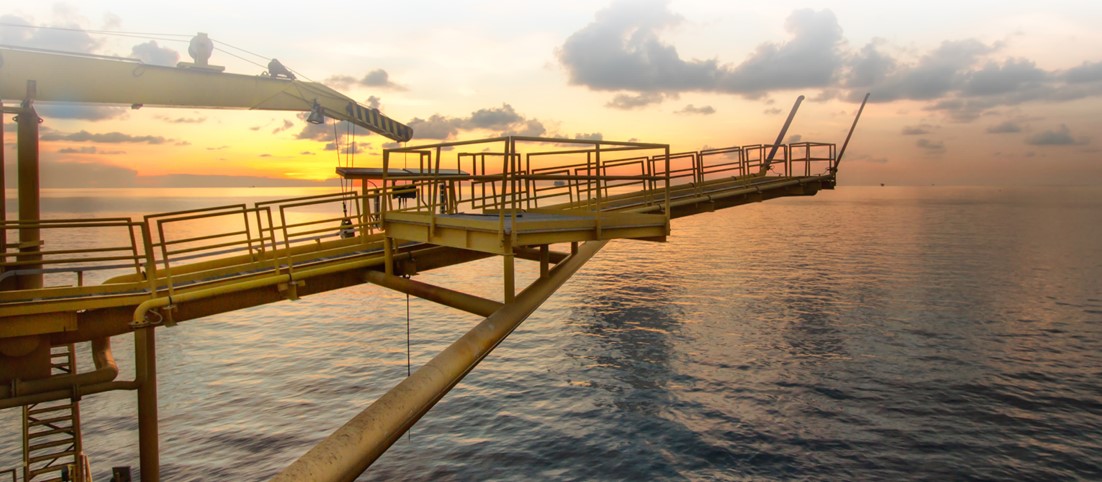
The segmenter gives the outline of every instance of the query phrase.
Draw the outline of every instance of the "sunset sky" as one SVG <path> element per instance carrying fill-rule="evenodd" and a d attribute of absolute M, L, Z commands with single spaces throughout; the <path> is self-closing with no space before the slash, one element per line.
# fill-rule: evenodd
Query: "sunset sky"
<path fill-rule="evenodd" d="M 234 73 L 259 74 L 274 57 L 306 79 L 322 82 L 415 128 L 412 145 L 513 134 L 669 143 L 675 151 L 772 142 L 796 96 L 807 95 L 789 139 L 841 143 L 864 92 L 873 93 L 841 168 L 840 184 L 891 184 L 1076 185 L 1102 181 L 1102 28 L 1102 1 L 873 2 L 865 1 L 744 2 L 633 0 L 532 2 L 527 0 L 273 3 L 192 1 L 184 2 L 9 2 L 0 15 L 0 43 L 137 58 L 165 66 L 188 60 L 187 43 L 196 32 L 207 32 L 218 48 L 210 60 Z M 338 161 L 332 129 L 309 126 L 297 113 L 59 105 L 40 104 L 43 186 L 129 186 L 192 175 L 249 176 L 222 180 L 255 183 L 256 177 L 308 180 L 331 178 Z M 359 135 L 355 165 L 379 165 L 386 138 Z M 14 182 L 14 123 L 5 115 L 8 185 Z"/>

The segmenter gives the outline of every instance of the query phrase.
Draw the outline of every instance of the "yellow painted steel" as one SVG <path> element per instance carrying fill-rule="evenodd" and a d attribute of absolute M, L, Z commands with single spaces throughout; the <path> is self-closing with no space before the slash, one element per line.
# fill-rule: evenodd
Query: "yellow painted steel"
<path fill-rule="evenodd" d="M 440 177 L 406 176 L 371 192 L 336 198 L 366 207 L 373 198 L 387 200 L 377 213 L 362 209 L 353 222 L 361 234 L 349 239 L 321 240 L 336 233 L 337 218 L 314 222 L 289 222 L 285 209 L 323 201 L 298 199 L 146 216 L 143 221 L 65 221 L 35 223 L 40 229 L 123 225 L 131 234 L 131 246 L 51 251 L 40 247 L 44 264 L 68 269 L 68 257 L 127 263 L 135 272 L 114 277 L 103 285 L 46 288 L 0 292 L 0 342 L 23 343 L 10 336 L 19 333 L 51 343 L 76 337 L 103 337 L 134 330 L 138 376 L 131 382 L 99 379 L 45 382 L 31 394 L 0 394 L 0 407 L 117 389 L 138 390 L 142 480 L 158 480 L 154 325 L 182 320 L 369 281 L 489 317 L 411 379 L 395 388 L 333 436 L 341 440 L 315 448 L 281 477 L 320 477 L 308 480 L 351 480 L 421 416 L 610 238 L 663 239 L 669 232 L 669 219 L 782 196 L 803 196 L 834 187 L 833 144 L 803 143 L 785 147 L 776 165 L 785 167 L 779 175 L 746 174 L 760 167 L 760 159 L 747 163 L 744 152 L 764 152 L 766 146 L 745 146 L 721 151 L 737 153 L 738 160 L 707 165 L 704 160 L 719 150 L 672 156 L 664 145 L 661 154 L 643 159 L 610 159 L 611 153 L 630 150 L 616 144 L 601 150 L 608 167 L 639 169 L 641 174 L 610 174 L 593 158 L 561 174 L 531 174 L 532 169 L 518 167 L 512 176 L 474 170 L 470 178 L 447 188 L 449 199 L 436 203 Z M 485 257 L 490 253 L 502 255 L 504 304 L 394 276 Z M 202 220 L 222 216 L 242 216 L 243 227 L 229 226 L 223 231 L 191 234 L 183 242 L 169 236 L 170 227 L 181 220 Z M 540 279 L 519 294 L 513 294 L 515 256 L 540 262 Z M 533 183 L 561 182 L 571 191 L 568 201 L 544 206 L 531 196 Z M 452 192 L 474 192 L 473 183 L 493 181 L 498 193 L 474 197 L 485 213 L 468 220 L 458 210 L 470 200 Z M 405 209 L 393 205 L 393 194 L 411 183 L 431 194 Z M 504 138 L 509 154 L 503 168 L 521 160 L 513 138 Z M 571 242 L 571 255 L 550 252 L 548 244 Z M 445 262 L 420 254 L 450 248 Z M 612 191 L 612 182 L 630 182 L 635 192 Z M 3 261 L 14 255 L 4 251 L 0 268 L 20 268 L 27 264 Z M 319 469 L 312 457 L 338 461 L 332 467 Z M 813 163 L 828 164 L 823 173 L 797 175 L 814 171 Z M 691 167 L 679 169 L 670 162 L 688 160 Z M 419 225 L 429 230 L 424 234 L 404 230 Z M 123 257 L 104 254 L 111 249 L 129 253 Z M 442 172 L 436 145 L 434 169 Z M 409 245 L 408 239 L 440 246 Z M 35 386 L 15 379 L 13 387 Z M 3 227 L 14 230 L 19 223 L 5 222 Z M 118 314 L 126 317 L 119 329 Z"/>
<path fill-rule="evenodd" d="M 97 57 L 8 47 L 0 47 L 0 98 L 25 99 L 27 79 L 38 81 L 37 100 L 131 105 L 135 107 L 156 106 L 296 111 L 309 112 L 316 102 L 326 116 L 347 121 L 399 142 L 407 141 L 414 135 L 411 128 L 355 101 L 322 84 L 267 76 L 254 76 L 225 73 L 204 69 L 157 66 L 130 59 Z"/>

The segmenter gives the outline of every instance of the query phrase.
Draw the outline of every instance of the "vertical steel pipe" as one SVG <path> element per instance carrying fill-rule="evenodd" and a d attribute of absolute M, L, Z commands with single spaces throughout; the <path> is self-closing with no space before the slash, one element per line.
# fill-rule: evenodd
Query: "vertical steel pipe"
<path fill-rule="evenodd" d="M 436 403 L 581 267 L 605 245 L 608 241 L 590 241 L 581 246 L 577 254 L 558 264 L 551 270 L 548 277 L 539 278 L 517 296 L 514 302 L 506 305 L 479 324 L 320 443 L 289 466 L 273 480 L 281 482 L 304 481 L 351 481 L 360 475 Z"/>
<path fill-rule="evenodd" d="M 159 445 L 155 338 L 153 326 L 135 330 L 134 334 L 136 362 L 136 374 L 141 383 L 137 391 L 139 432 L 139 449 L 140 477 L 143 482 L 159 482 Z"/>
<path fill-rule="evenodd" d="M 33 101 L 36 95 L 36 82 L 30 79 L 27 83 L 27 98 L 23 101 L 22 108 L 17 117 L 18 181 L 18 209 L 21 226 L 19 230 L 20 253 L 28 253 L 19 255 L 19 261 L 41 261 L 40 246 L 41 236 L 38 224 L 40 216 L 39 171 L 39 118 L 33 106 Z M 40 273 L 17 276 L 18 289 L 34 289 L 43 287 L 43 277 Z M 41 264 L 27 264 L 22 267 L 27 270 L 41 270 Z"/>

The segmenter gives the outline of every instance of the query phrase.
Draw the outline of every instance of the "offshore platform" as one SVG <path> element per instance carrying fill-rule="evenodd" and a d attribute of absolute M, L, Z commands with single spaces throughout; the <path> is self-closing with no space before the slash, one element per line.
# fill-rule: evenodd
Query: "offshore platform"
<path fill-rule="evenodd" d="M 662 241 L 670 234 L 670 219 L 786 196 L 807 196 L 834 187 L 839 164 L 864 106 L 862 102 L 840 151 L 834 143 L 781 143 L 803 97 L 798 98 L 774 143 L 675 153 L 665 144 L 509 136 L 385 149 L 381 168 L 340 167 L 336 174 L 360 187 L 331 194 L 145 215 L 141 218 L 42 219 L 40 215 L 37 100 L 198 108 L 229 108 L 307 112 L 309 122 L 345 121 L 402 143 L 413 138 L 412 129 L 323 85 L 299 80 L 274 60 L 264 76 L 230 74 L 208 63 L 202 37 L 194 62 L 172 67 L 149 65 L 134 60 L 0 47 L 0 97 L 4 116 L 13 115 L 17 125 L 18 219 L 7 219 L 4 195 L 0 198 L 0 408 L 23 412 L 23 481 L 91 480 L 82 446 L 79 399 L 116 389 L 136 392 L 141 481 L 159 481 L 156 330 L 210 315 L 370 283 L 483 316 L 484 320 L 280 473 L 275 480 L 352 480 L 359 475 L 611 239 Z M 488 299 L 411 279 L 417 273 L 489 257 L 502 259 L 500 299 Z M 111 348 L 111 338 L 134 333 L 135 378 L 122 381 Z M 519 291 L 513 273 L 517 259 L 539 263 L 540 277 Z M 77 346 L 87 346 L 94 370 L 77 372 Z M 304 216 L 321 206 L 342 207 L 331 216 Z M 109 274 L 102 283 L 84 283 L 88 273 Z M 91 241 L 72 246 L 74 236 Z M 130 480 L 121 470 L 113 480 Z"/>

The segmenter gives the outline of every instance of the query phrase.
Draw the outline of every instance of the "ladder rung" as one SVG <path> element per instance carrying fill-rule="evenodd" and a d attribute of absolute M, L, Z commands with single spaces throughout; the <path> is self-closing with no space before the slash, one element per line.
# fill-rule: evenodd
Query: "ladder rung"
<path fill-rule="evenodd" d="M 33 469 L 29 470 L 29 476 L 28 480 L 32 479 L 38 475 L 56 471 L 59 471 L 68 464 L 60 464 L 58 465 L 51 465 L 47 466 L 37 469 Z"/>
<path fill-rule="evenodd" d="M 65 439 L 53 441 L 30 445 L 28 447 L 31 452 L 53 447 L 65 445 L 74 445 L 75 441 L 71 439 Z"/>
<path fill-rule="evenodd" d="M 54 453 L 30 457 L 29 456 L 28 460 L 30 464 L 50 460 L 55 460 L 66 457 L 71 457 L 75 456 L 75 450 L 70 450 L 66 451 Z"/>
<path fill-rule="evenodd" d="M 73 416 L 70 414 L 57 417 L 42 419 L 28 418 L 29 426 L 33 426 L 50 425 L 54 424 L 58 422 L 67 421 L 73 420 Z"/>
<path fill-rule="evenodd" d="M 27 434 L 27 439 L 41 437 L 61 433 L 68 433 L 72 434 L 75 430 L 71 427 L 66 427 L 62 428 L 58 428 L 50 430 L 32 433 Z"/>
<path fill-rule="evenodd" d="M 71 411 L 74 406 L 72 403 L 66 403 L 66 404 L 32 409 L 28 410 L 28 415 L 35 415 L 57 411 L 62 410 L 69 410 Z"/>

